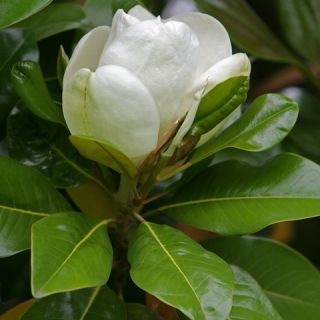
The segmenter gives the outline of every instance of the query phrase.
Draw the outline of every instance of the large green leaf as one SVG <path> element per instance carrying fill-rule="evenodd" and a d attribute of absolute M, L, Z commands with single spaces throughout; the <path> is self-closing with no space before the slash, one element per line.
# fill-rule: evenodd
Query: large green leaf
<path fill-rule="evenodd" d="M 189 318 L 182 313 L 178 310 L 176 310 L 177 315 L 179 320 L 188 320 L 191 318 Z"/>
<path fill-rule="evenodd" d="M 209 168 L 193 179 L 172 198 L 168 204 L 160 208 L 172 218 L 203 229 L 214 231 L 220 234 L 229 235 L 246 234 L 258 231 L 266 226 L 280 221 L 301 219 L 320 215 L 320 167 L 316 164 L 299 156 L 291 154 L 279 154 L 262 166 L 254 166 L 238 161 L 226 161 Z"/>
<path fill-rule="evenodd" d="M 53 0 L 1 0 L 0 21 L 0 28 L 3 28 L 23 19 L 24 19 L 37 12 L 49 4 Z"/>
<path fill-rule="evenodd" d="M 269 240 L 252 237 L 245 237 L 241 238 L 218 238 L 205 241 L 202 244 L 206 249 L 214 252 L 230 263 L 236 264 L 248 272 L 253 276 L 263 289 L 284 320 L 300 320 L 304 319 L 313 320 L 318 320 L 320 312 L 320 275 L 318 270 L 308 261 L 297 252 L 282 244 Z"/>
<path fill-rule="evenodd" d="M 233 303 L 231 312 L 229 316 L 230 320 L 241 320 L 245 319 L 260 320 L 283 320 L 275 308 L 269 300 L 264 292 L 257 282 L 246 272 L 240 268 L 236 266 L 231 266 L 233 270 L 235 278 L 235 286 L 233 294 Z"/>
<path fill-rule="evenodd" d="M 112 9 L 112 0 L 86 0 L 86 1 L 83 7 L 85 12 L 86 12 L 88 18 L 93 26 L 96 27 L 103 25 L 106 25 L 111 26 L 112 18 L 113 14 Z"/>
<path fill-rule="evenodd" d="M 33 223 L 53 213 L 64 211 L 71 210 L 70 206 L 44 176 L 32 168 L 23 165 L 7 157 L 0 156 L 0 244 L 0 257 L 8 256 L 30 248 L 30 243 L 31 227 Z"/>
<path fill-rule="evenodd" d="M 229 266 L 220 258 L 204 250 L 195 242 L 181 232 L 165 225 L 158 225 L 144 221 L 139 227 L 129 247 L 128 258 L 131 265 L 130 273 L 133 280 L 137 285 L 166 303 L 180 310 L 189 317 L 195 320 L 213 319 L 217 320 L 226 318 L 231 309 L 233 286 L 233 274 Z"/>
<path fill-rule="evenodd" d="M 62 124 L 62 125 L 66 126 L 62 111 L 53 101 L 48 90 L 42 74 L 41 69 L 38 63 L 31 61 L 25 61 L 15 64 L 12 70 L 12 82 L 16 91 L 20 97 L 34 114 L 46 120 Z"/>
<path fill-rule="evenodd" d="M 155 315 L 156 314 L 144 305 L 136 303 L 126 303 L 127 317 L 128 320 L 159 320 L 159 318 Z"/>
<path fill-rule="evenodd" d="M 36 300 L 34 304 L 30 307 L 22 317 L 21 320 L 32 320 L 39 319 L 54 320 L 58 319 L 79 320 L 127 320 L 125 306 L 122 302 L 111 289 L 104 285 L 93 288 L 87 288 L 69 292 L 56 294 Z"/>
<path fill-rule="evenodd" d="M 180 179 L 174 182 L 167 187 L 165 191 L 166 193 L 173 194 L 180 190 L 184 185 L 190 181 L 193 177 L 197 175 L 203 171 L 212 164 L 213 160 L 214 160 L 215 154 L 204 159 L 190 167 L 183 171 Z"/>
<path fill-rule="evenodd" d="M 188 161 L 191 165 L 227 147 L 231 147 L 254 152 L 266 150 L 276 145 L 285 137 L 295 124 L 298 114 L 298 106 L 296 102 L 282 95 L 276 94 L 267 94 L 256 99 L 241 117 L 215 138 L 211 140 L 196 150 Z"/>
<path fill-rule="evenodd" d="M 20 103 L 12 111 L 8 119 L 8 129 L 7 140 L 9 156 L 22 163 L 35 168 L 44 174 L 56 187 L 63 188 L 75 187 L 89 181 L 93 175 L 93 165 L 91 161 L 81 156 L 68 140 L 69 131 L 61 125 L 41 119 L 32 114 L 30 110 Z"/>
<path fill-rule="evenodd" d="M 249 78 L 244 76 L 231 78 L 217 85 L 207 94 L 201 99 L 194 121 L 189 131 L 189 134 L 196 135 L 201 135 L 208 132 L 226 118 L 246 100 L 247 92 L 249 89 Z"/>
<path fill-rule="evenodd" d="M 258 16 L 249 6 L 244 0 L 194 0 L 200 10 L 218 19 L 226 28 L 231 38 L 237 45 L 239 47 L 252 54 L 264 59 L 268 59 L 278 61 L 290 62 L 295 61 L 294 57 L 283 44 L 279 41 Z"/>
<path fill-rule="evenodd" d="M 36 38 L 38 41 L 58 33 L 72 29 L 76 29 L 82 27 L 87 27 L 89 24 L 85 13 L 81 6 L 76 4 L 68 3 L 55 3 L 50 5 L 36 14 L 32 16 L 27 19 L 15 24 L 15 25 L 11 27 L 23 29 L 33 29 L 35 32 Z"/>
<path fill-rule="evenodd" d="M 6 125 L 7 117 L 13 107 L 18 102 L 19 98 L 15 92 L 11 82 L 11 70 L 14 64 L 22 60 L 33 60 L 37 61 L 39 56 L 38 50 L 35 39 L 34 33 L 30 31 L 17 30 L 13 29 L 0 31 L 0 104 L 0 140 L 2 140 L 6 133 Z"/>
<path fill-rule="evenodd" d="M 292 47 L 301 55 L 320 65 L 320 59 L 319 55 L 320 47 L 320 36 L 319 32 L 320 16 L 320 2 L 317 0 L 286 0 L 286 1 L 277 1 L 278 6 L 279 20 L 286 38 Z"/>
<path fill-rule="evenodd" d="M 134 177 L 138 172 L 132 161 L 120 151 L 115 147 L 104 140 L 97 137 L 86 136 L 80 135 L 71 135 L 69 138 L 71 142 L 78 150 L 83 156 L 111 168 L 116 171 L 122 174 L 126 175 L 130 177 Z"/>
<path fill-rule="evenodd" d="M 77 212 L 68 212 L 66 213 L 60 213 L 49 216 L 39 221 L 32 226 L 32 254 L 31 258 L 32 272 L 32 292 L 35 297 L 40 298 L 55 293 L 102 285 L 105 284 L 109 277 L 112 263 L 112 247 L 106 230 L 107 220 L 103 221 Z"/>

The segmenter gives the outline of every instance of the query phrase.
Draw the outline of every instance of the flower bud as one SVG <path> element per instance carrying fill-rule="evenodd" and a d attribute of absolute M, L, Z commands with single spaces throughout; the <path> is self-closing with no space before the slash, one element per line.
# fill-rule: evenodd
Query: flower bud
<path fill-rule="evenodd" d="M 82 135 L 100 138 L 117 148 L 138 166 L 157 146 L 159 142 L 167 139 L 172 133 L 178 121 L 188 112 L 195 95 L 204 84 L 208 83 L 205 94 L 217 83 L 224 80 L 226 76 L 234 76 L 247 65 L 246 72 L 250 73 L 250 65 L 246 56 L 240 54 L 236 62 L 232 57 L 230 40 L 225 28 L 215 19 L 202 13 L 185 13 L 166 20 L 156 18 L 140 6 L 136 6 L 126 14 L 121 10 L 116 11 L 111 27 L 102 26 L 94 29 L 83 37 L 76 47 L 68 65 L 63 80 L 63 110 L 67 125 L 72 135 Z M 228 62 L 217 64 L 224 59 L 232 59 L 229 70 Z"/>

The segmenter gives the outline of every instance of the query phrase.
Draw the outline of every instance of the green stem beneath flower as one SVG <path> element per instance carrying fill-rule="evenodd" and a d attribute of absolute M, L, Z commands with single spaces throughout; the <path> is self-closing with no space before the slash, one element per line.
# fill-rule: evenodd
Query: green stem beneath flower
<path fill-rule="evenodd" d="M 120 205 L 124 205 L 124 206 L 130 203 L 133 197 L 133 194 L 132 183 L 128 177 L 124 175 L 121 175 L 120 179 L 120 183 L 118 191 L 116 197 Z"/>

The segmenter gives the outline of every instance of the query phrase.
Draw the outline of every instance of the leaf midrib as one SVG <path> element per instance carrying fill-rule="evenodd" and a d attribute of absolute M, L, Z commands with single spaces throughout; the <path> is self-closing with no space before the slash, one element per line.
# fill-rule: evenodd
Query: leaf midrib
<path fill-rule="evenodd" d="M 50 277 L 42 286 L 41 288 L 36 291 L 42 291 L 46 286 L 53 278 L 63 267 L 72 256 L 82 244 L 83 243 L 99 228 L 103 225 L 106 225 L 108 222 L 108 220 L 104 220 L 99 223 L 87 233 L 83 239 L 79 241 L 72 251 L 71 252 L 66 258 L 60 266 Z"/>
<path fill-rule="evenodd" d="M 245 200 L 255 200 L 276 199 L 292 199 L 313 200 L 319 200 L 320 202 L 320 198 L 312 197 L 287 196 L 251 196 L 246 197 L 227 197 L 221 198 L 203 199 L 191 201 L 181 202 L 173 204 L 166 205 L 158 208 L 159 210 L 163 210 L 172 208 L 177 207 L 204 203 L 211 202 L 228 201 L 228 202 L 232 201 Z"/>
<path fill-rule="evenodd" d="M 81 318 L 78 320 L 84 320 L 84 319 L 93 303 L 95 299 L 101 288 L 101 286 L 97 286 L 99 287 L 96 287 L 90 298 L 86 307 L 82 314 Z"/>
<path fill-rule="evenodd" d="M 189 281 L 187 277 L 173 258 L 163 245 L 160 240 L 157 236 L 153 230 L 147 222 L 143 223 L 146 225 L 150 232 L 154 237 L 160 246 L 167 255 L 178 270 L 184 278 L 188 284 L 195 296 L 199 303 L 199 305 L 201 309 L 204 316 L 206 316 L 206 314 L 202 307 L 201 301 L 200 300 L 194 289 Z"/>
<path fill-rule="evenodd" d="M 320 312 L 320 306 L 316 304 L 308 302 L 309 301 L 302 300 L 298 298 L 297 298 L 282 294 L 276 292 L 263 289 L 266 294 L 273 296 L 280 297 L 287 300 L 298 302 L 302 304 L 308 305 L 319 309 Z"/>
<path fill-rule="evenodd" d="M 31 215 L 41 216 L 45 217 L 50 215 L 50 214 L 38 212 L 35 212 L 27 210 L 17 208 L 13 207 L 9 207 L 2 205 L 0 205 L 0 209 L 8 210 L 13 211 L 19 211 L 17 212 Z"/>
<path fill-rule="evenodd" d="M 253 148 L 239 148 L 237 145 L 238 141 L 236 140 L 243 138 L 243 136 L 253 131 L 256 132 L 257 127 L 263 126 L 267 122 L 269 122 L 276 118 L 286 113 L 288 111 L 295 109 L 291 106 L 284 109 L 278 111 L 269 116 L 263 120 L 253 124 L 250 122 L 249 126 L 245 127 L 244 130 L 235 135 L 231 138 L 226 141 L 219 146 L 219 142 L 217 147 L 207 152 L 208 145 L 206 149 L 201 151 L 201 149 L 195 152 L 194 156 L 193 156 L 188 160 L 193 164 L 200 161 L 210 155 L 219 151 L 223 149 L 232 147 L 250 151 Z M 212 141 L 216 142 L 222 139 L 223 140 L 225 136 L 228 136 L 230 131 L 232 131 L 235 125 L 239 121 L 233 122 L 233 124 L 220 134 Z M 255 151 L 259 151 L 265 148 L 254 149 Z M 245 141 L 249 140 L 245 137 Z M 247 113 L 243 115 L 248 116 Z M 248 119 L 243 120 L 239 123 Z M 196 159 L 194 163 L 193 160 Z"/>

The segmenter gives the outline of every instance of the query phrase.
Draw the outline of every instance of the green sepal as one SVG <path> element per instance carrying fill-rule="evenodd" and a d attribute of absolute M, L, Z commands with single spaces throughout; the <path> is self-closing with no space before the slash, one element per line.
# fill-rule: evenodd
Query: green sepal
<path fill-rule="evenodd" d="M 271 148 L 283 140 L 295 124 L 298 114 L 298 106 L 296 102 L 280 94 L 268 94 L 257 97 L 243 115 L 236 121 L 223 131 L 216 137 L 212 139 L 199 148 L 195 150 L 188 162 L 195 163 L 227 147 L 232 147 L 253 152 L 262 151 Z"/>
<path fill-rule="evenodd" d="M 71 135 L 69 138 L 71 142 L 83 156 L 113 169 L 121 174 L 126 175 L 130 177 L 134 177 L 138 172 L 132 161 L 125 155 L 114 146 L 107 141 L 97 137 L 80 135 Z"/>
<path fill-rule="evenodd" d="M 250 82 L 249 77 L 243 76 L 231 78 L 217 85 L 201 99 L 194 121 L 188 133 L 190 135 L 201 135 L 206 133 L 212 129 L 227 117 L 246 100 Z"/>
<path fill-rule="evenodd" d="M 63 87 L 63 77 L 67 66 L 69 61 L 69 57 L 68 56 L 65 52 L 63 46 L 61 45 L 59 50 L 57 62 L 57 75 L 61 88 Z"/>

